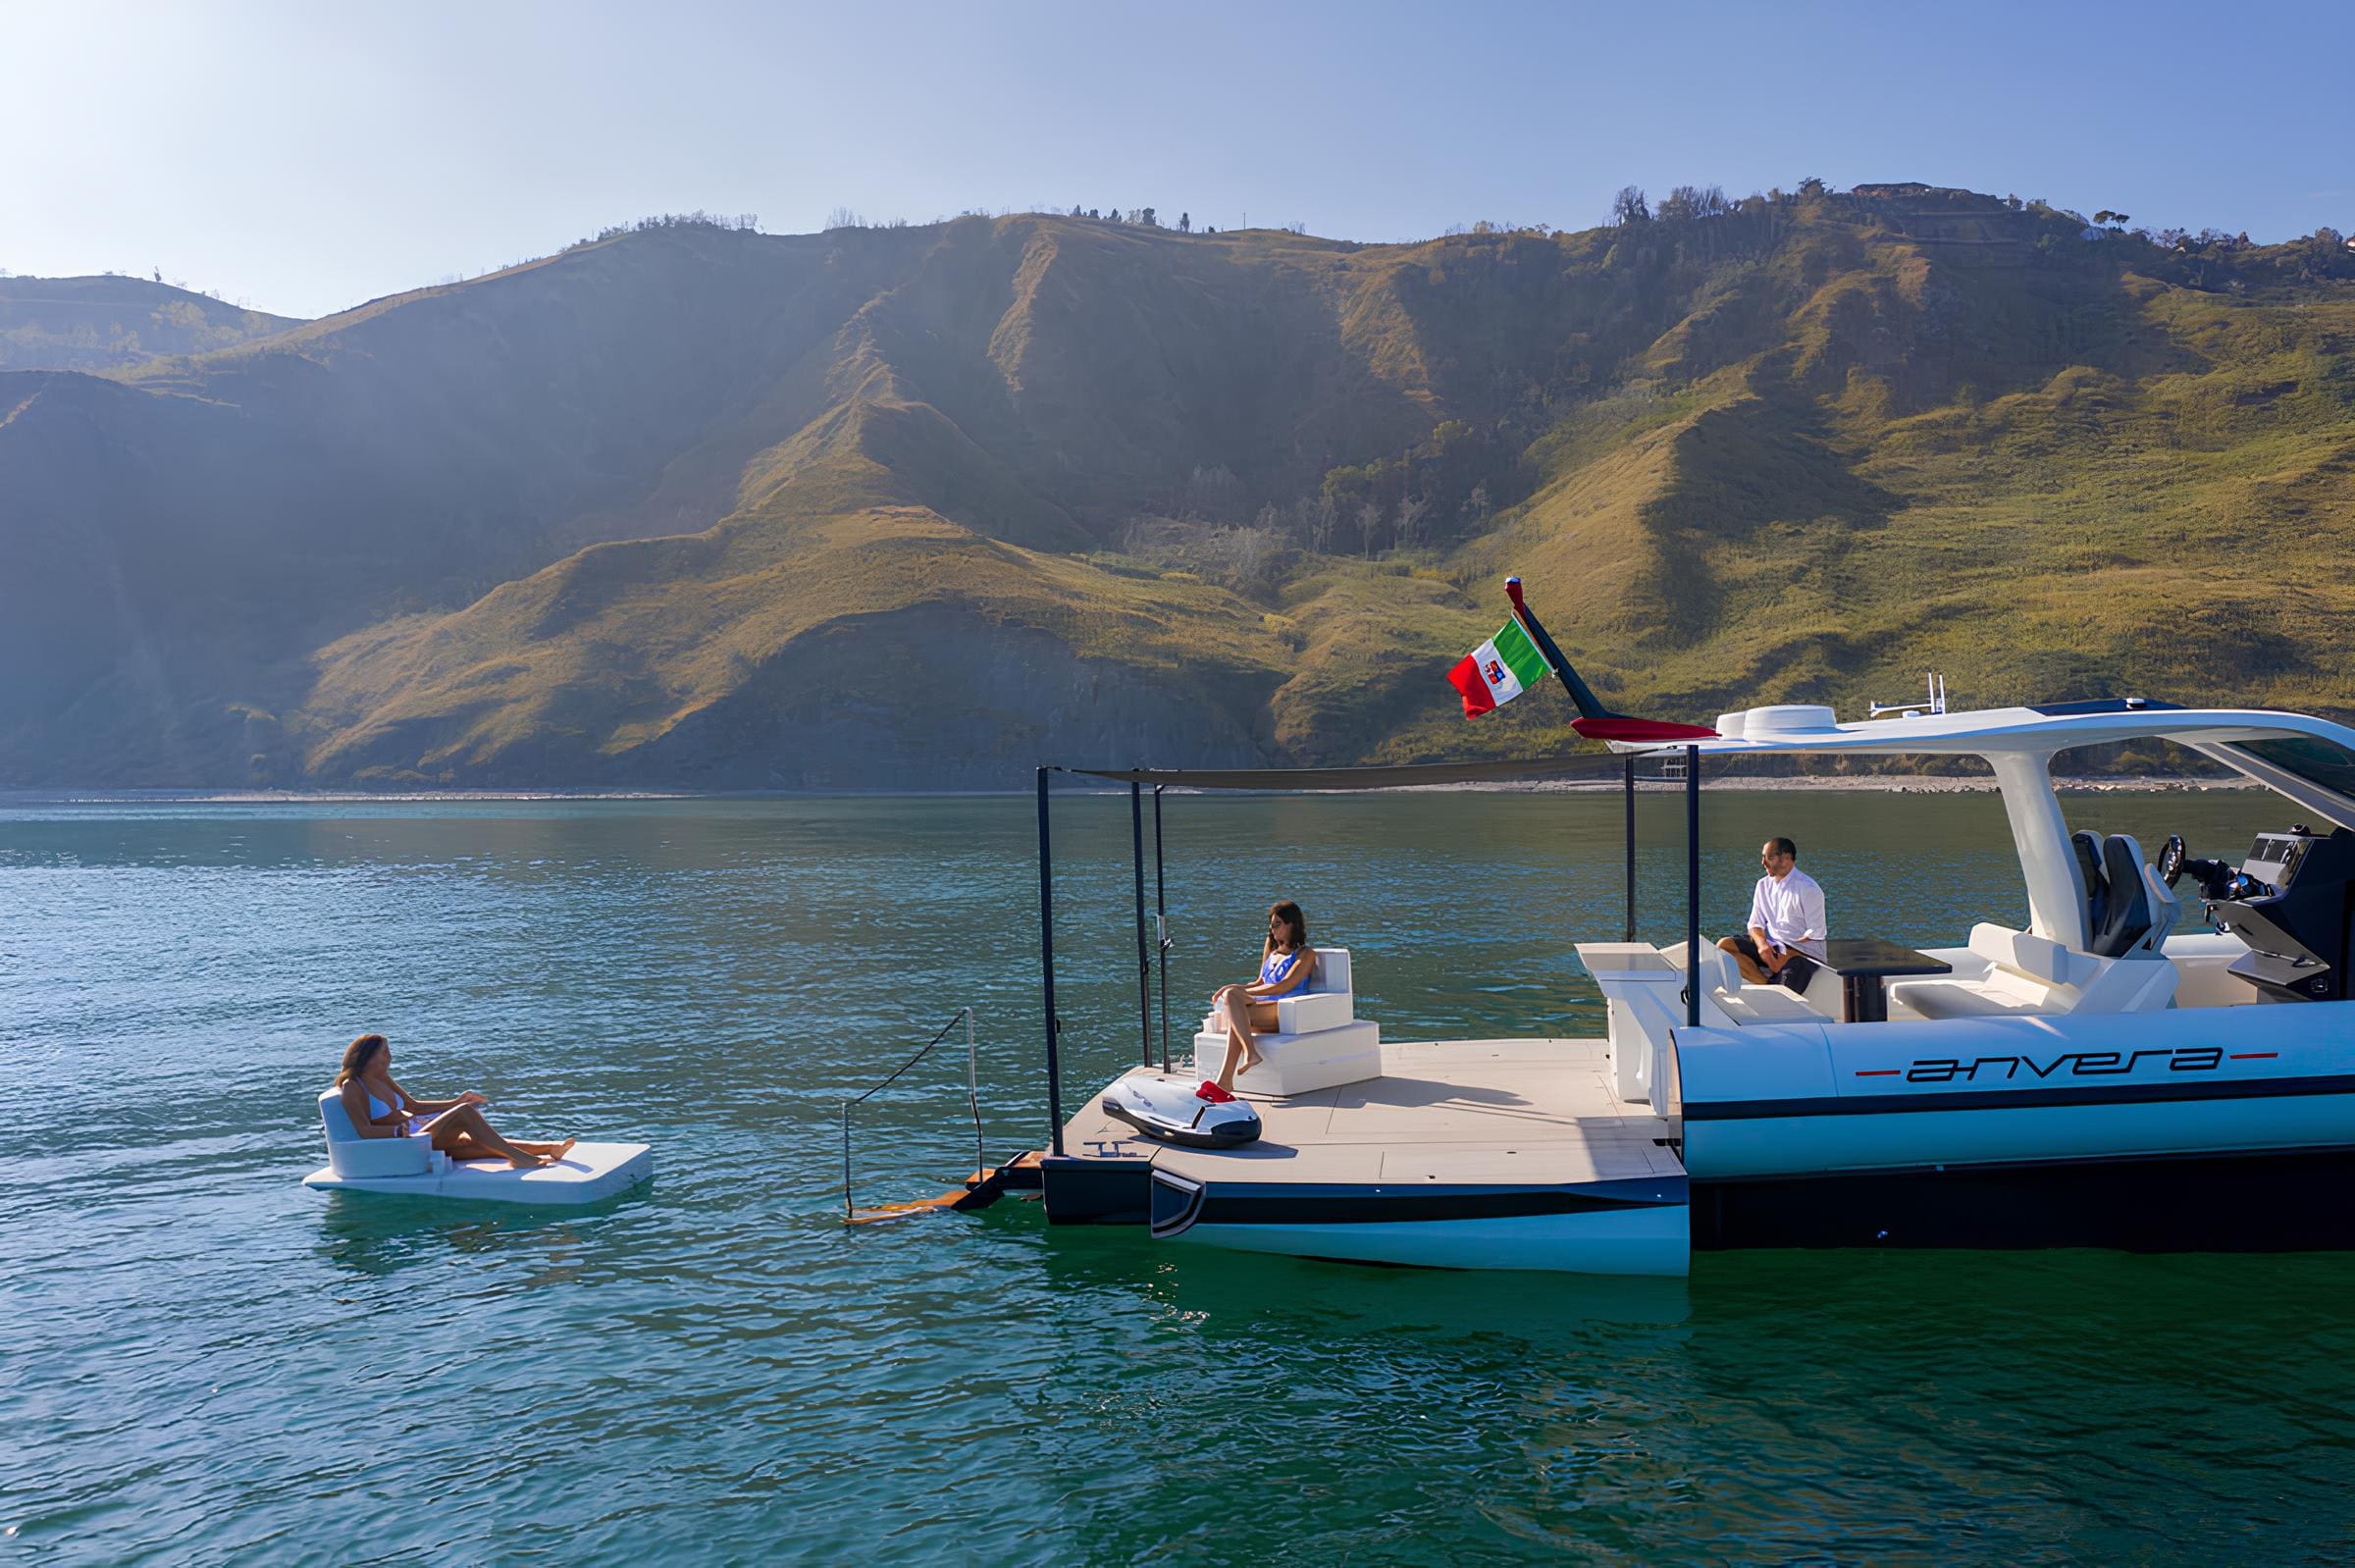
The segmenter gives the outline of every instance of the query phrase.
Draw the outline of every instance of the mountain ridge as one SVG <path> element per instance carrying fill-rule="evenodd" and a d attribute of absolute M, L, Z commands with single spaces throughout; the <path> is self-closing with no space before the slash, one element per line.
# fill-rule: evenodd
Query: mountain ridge
<path fill-rule="evenodd" d="M 1198 236 L 1043 215 L 785 237 L 685 227 L 610 238 L 469 283 L 398 295 L 264 340 L 90 385 L 0 375 L 0 545 L 36 568 L 0 584 L 0 662 L 44 676 L 0 697 L 0 778 L 17 783 L 706 784 L 716 787 L 989 787 L 1051 755 L 1184 763 L 1397 759 L 1572 744 L 1557 705 L 1532 702 L 1466 727 L 1440 676 L 1503 616 L 1493 582 L 1518 568 L 1558 636 L 1615 701 L 1701 718 L 1732 702 L 1886 697 L 1937 663 L 1969 701 L 2084 695 L 2122 683 L 2195 697 L 2228 679 L 2271 701 L 2344 710 L 2348 592 L 2320 574 L 2262 569 L 2249 549 L 2343 554 L 2355 525 L 2355 259 L 2314 242 L 2171 249 L 1970 192 L 1872 186 L 1579 234 L 1499 232 L 1383 246 L 1266 232 Z"/>
<path fill-rule="evenodd" d="M 217 298 L 157 281 L 109 275 L 59 278 L 0 277 L 0 371 L 48 369 L 103 372 L 129 367 L 157 357 L 197 354 L 275 335 L 300 325 L 298 320 L 228 304 Z"/>

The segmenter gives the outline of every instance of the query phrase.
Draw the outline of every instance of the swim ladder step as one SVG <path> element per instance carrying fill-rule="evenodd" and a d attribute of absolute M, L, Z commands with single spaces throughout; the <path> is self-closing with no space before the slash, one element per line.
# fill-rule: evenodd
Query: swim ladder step
<path fill-rule="evenodd" d="M 1038 1190 L 1042 1187 L 1041 1155 L 1031 1150 L 1001 1167 L 975 1171 L 963 1185 L 932 1197 L 853 1210 L 846 1217 L 846 1225 L 875 1224 L 927 1213 L 971 1212 L 990 1206 L 1009 1190 Z"/>

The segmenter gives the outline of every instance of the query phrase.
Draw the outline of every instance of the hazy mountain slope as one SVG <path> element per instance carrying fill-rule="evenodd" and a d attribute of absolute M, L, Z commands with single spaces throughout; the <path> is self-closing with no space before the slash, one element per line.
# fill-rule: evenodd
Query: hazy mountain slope
<path fill-rule="evenodd" d="M 209 296 L 143 279 L 107 276 L 67 278 L 0 278 L 0 370 L 64 369 L 98 372 L 131 365 L 156 356 L 198 354 L 236 345 L 297 326 L 297 320 L 233 306 Z"/>
<path fill-rule="evenodd" d="M 1853 267 L 1831 267 L 1797 309 L 1780 296 L 1781 340 L 1696 383 L 1666 383 L 1646 414 L 1598 437 L 1576 417 L 1550 437 L 1578 463 L 1497 537 L 1463 551 L 1458 570 L 1521 563 L 1534 582 L 1601 578 L 1602 595 L 1580 592 L 1568 638 L 1665 710 L 1701 716 L 1737 703 L 1903 696 L 1935 664 L 1975 704 L 2136 690 L 2176 698 L 2265 702 L 2345 713 L 2355 702 L 2355 596 L 2340 569 L 2355 544 L 2355 288 L 2343 258 L 2244 253 L 2245 274 L 2186 287 L 2193 264 L 2143 245 L 2036 247 L 2037 235 L 1948 249 L 1874 223 Z M 1410 744 L 1439 743 L 1444 724 L 1410 728 Z M 2284 279 L 2302 260 L 2319 275 Z"/>
<path fill-rule="evenodd" d="M 321 643 L 392 614 L 462 604 L 593 540 L 700 527 L 734 507 L 738 473 L 680 466 L 715 430 L 752 415 L 782 370 L 828 341 L 864 291 L 829 270 L 822 244 L 685 231 L 633 236 L 458 287 L 396 297 L 226 354 L 142 368 L 131 388 L 68 375 L 0 376 L 0 550 L 43 560 L 43 572 L 0 576 L 0 667 L 43 667 L 48 679 L 0 690 L 0 758 L 49 758 L 70 776 L 112 776 L 127 765 L 176 775 L 209 746 L 214 768 L 228 761 L 220 727 L 248 707 L 283 712 L 309 684 L 305 659 Z M 195 751 L 152 742 L 196 731 Z M 763 429 L 743 444 L 765 444 L 781 432 Z"/>
<path fill-rule="evenodd" d="M 35 673 L 0 698 L 0 778 L 91 781 L 670 782 L 823 787 L 1008 784 L 1035 758 L 1323 760 L 1524 749 L 1561 739 L 1562 705 L 1545 697 L 1464 726 L 1442 670 L 1502 617 L 1497 579 L 1515 569 L 1597 685 L 1632 705 L 1701 717 L 1736 703 L 1905 694 L 1932 662 L 1973 703 L 2123 689 L 2339 707 L 2355 688 L 2341 562 L 2355 538 L 2355 258 L 2304 244 L 2176 253 L 1968 193 L 1905 189 L 1757 203 L 1709 219 L 1367 247 L 1266 233 L 1202 236 L 1046 217 L 783 237 L 689 229 L 629 235 L 466 285 L 389 299 L 246 348 L 140 371 L 130 388 L 74 376 L 0 377 L 0 549 L 33 567 L 0 576 L 0 665 Z"/>

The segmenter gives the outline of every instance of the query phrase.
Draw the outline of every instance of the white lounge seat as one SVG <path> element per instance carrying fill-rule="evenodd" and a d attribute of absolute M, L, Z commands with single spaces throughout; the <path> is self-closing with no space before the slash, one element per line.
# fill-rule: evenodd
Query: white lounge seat
<path fill-rule="evenodd" d="M 1803 1021 L 1824 1021 L 1825 1015 L 1810 1007 L 1800 995 L 1784 987 L 1745 983 L 1730 991 L 1720 990 L 1712 996 L 1718 1007 L 1737 1023 Z"/>
<path fill-rule="evenodd" d="M 1819 967 L 1805 992 L 1795 992 L 1783 986 L 1745 982 L 1735 958 L 1704 938 L 1700 954 L 1704 999 L 1732 1025 L 1769 1022 L 1819 1021 L 1838 1017 L 1839 991 L 1837 978 Z M 1682 971 L 1686 950 L 1680 943 L 1659 950 L 1672 968 Z M 1828 993 L 1831 1001 L 1828 1011 L 1819 998 Z"/>
<path fill-rule="evenodd" d="M 577 1143 L 560 1163 L 520 1171 L 499 1160 L 453 1161 L 424 1138 L 366 1138 L 359 1135 L 343 1107 L 340 1090 L 331 1088 L 320 1096 L 319 1105 L 328 1145 L 329 1166 L 305 1177 L 303 1184 L 313 1188 L 541 1205 L 579 1205 L 610 1197 L 652 1177 L 651 1147 L 640 1143 Z"/>
<path fill-rule="evenodd" d="M 424 1176 L 449 1164 L 448 1157 L 434 1150 L 428 1138 L 367 1138 L 360 1135 L 343 1106 L 340 1088 L 332 1088 L 320 1094 L 319 1105 L 328 1146 L 329 1170 L 340 1178 L 373 1178 Z"/>
<path fill-rule="evenodd" d="M 1379 1028 L 1375 1021 L 1355 1019 L 1350 956 L 1343 948 L 1317 948 L 1317 968 L 1302 993 L 1277 1000 L 1279 1030 L 1254 1036 L 1262 1059 L 1256 1066 L 1241 1070 L 1233 1082 L 1238 1091 L 1285 1096 L 1380 1077 L 1382 1071 Z M 1215 1013 L 1207 1016 L 1194 1043 L 1197 1070 L 1206 1077 L 1216 1077 L 1223 1069 L 1230 1043 L 1223 1023 Z"/>
<path fill-rule="evenodd" d="M 1998 1016 L 2057 1016 L 2079 1012 L 2106 1013 L 2156 1011 L 2171 1005 L 2179 977 L 2174 966 L 2158 958 L 2155 949 L 2180 910 L 2170 895 L 2163 906 L 2155 900 L 2152 935 L 2127 957 L 2107 960 L 2033 934 L 1985 923 L 1973 926 L 1968 952 L 1986 965 L 1982 975 L 1896 981 L 1887 988 L 1891 1018 L 1942 1019 Z"/>

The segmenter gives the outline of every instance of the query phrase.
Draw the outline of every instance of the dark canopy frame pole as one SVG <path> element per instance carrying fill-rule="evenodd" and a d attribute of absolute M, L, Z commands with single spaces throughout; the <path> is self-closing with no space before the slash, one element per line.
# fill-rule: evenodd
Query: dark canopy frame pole
<path fill-rule="evenodd" d="M 1625 887 L 1625 922 L 1624 941 L 1631 943 L 1637 940 L 1637 816 L 1636 755 L 1630 752 L 1624 759 L 1624 810 L 1625 832 L 1624 862 Z"/>
<path fill-rule="evenodd" d="M 1139 992 L 1141 1064 L 1150 1069 L 1153 1059 L 1150 984 L 1151 967 L 1148 955 L 1144 904 L 1142 803 L 1141 783 L 1131 779 L 1130 787 L 1136 961 Z"/>
<path fill-rule="evenodd" d="M 1686 824 L 1688 845 L 1686 944 L 1687 948 L 1686 1019 L 1689 1026 L 1698 1027 L 1701 1021 L 1701 996 L 1699 964 L 1700 942 L 1701 853 L 1700 838 L 1700 750 L 1696 744 L 1685 747 L 1686 774 Z"/>
<path fill-rule="evenodd" d="M 1064 1121 L 1061 1111 L 1059 1042 L 1060 1024 L 1056 1008 L 1052 933 L 1053 921 L 1051 845 L 1049 815 L 1049 767 L 1041 766 L 1036 769 L 1036 795 L 1039 852 L 1040 951 L 1052 1154 L 1059 1158 L 1064 1155 Z"/>
<path fill-rule="evenodd" d="M 1166 904 L 1166 884 L 1162 822 L 1162 785 L 1155 784 L 1153 792 L 1155 870 L 1156 943 L 1159 960 L 1159 986 L 1161 1024 L 1161 1071 L 1167 1073 L 1171 1068 L 1169 1033 L 1168 956 L 1171 946 L 1167 928 Z"/>

